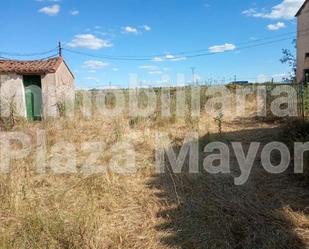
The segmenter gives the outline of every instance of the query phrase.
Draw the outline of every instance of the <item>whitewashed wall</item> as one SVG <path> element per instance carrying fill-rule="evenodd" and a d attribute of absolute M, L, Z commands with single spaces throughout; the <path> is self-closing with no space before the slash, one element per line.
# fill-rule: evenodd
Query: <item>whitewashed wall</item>
<path fill-rule="evenodd" d="M 55 73 L 43 75 L 41 78 L 42 88 L 42 114 L 44 118 L 53 117 L 59 117 L 57 102 L 66 103 L 67 115 L 73 115 L 74 109 L 75 91 L 74 78 L 64 62 L 63 62 Z M 1 115 L 5 117 L 9 115 L 10 111 L 10 105 L 14 105 L 16 111 L 15 115 L 22 117 L 27 117 L 26 108 L 25 92 L 23 82 L 23 76 L 15 74 L 0 74 L 0 87 Z"/>
<path fill-rule="evenodd" d="M 55 86 L 55 82 L 56 80 L 54 72 L 53 74 L 47 74 L 43 76 L 42 76 L 41 80 L 42 92 L 43 117 L 56 117 L 57 115 L 57 108 L 56 104 L 57 102 Z"/>
<path fill-rule="evenodd" d="M 10 111 L 13 106 L 15 110 L 15 115 L 19 117 L 26 117 L 25 93 L 24 91 L 23 82 L 23 77 L 19 75 L 15 74 L 0 74 L 0 99 L 1 105 L 0 103 L 1 116 L 3 117 L 7 117 L 9 116 L 11 111 Z"/>
<path fill-rule="evenodd" d="M 42 77 L 42 87 L 43 109 L 43 115 L 46 117 L 55 117 L 59 116 L 58 108 L 57 107 L 57 103 L 67 103 L 67 110 L 70 116 L 74 110 L 72 108 L 74 103 L 75 97 L 75 90 L 74 79 L 72 75 L 68 69 L 65 63 L 63 61 L 56 72 L 56 73 L 46 75 Z"/>

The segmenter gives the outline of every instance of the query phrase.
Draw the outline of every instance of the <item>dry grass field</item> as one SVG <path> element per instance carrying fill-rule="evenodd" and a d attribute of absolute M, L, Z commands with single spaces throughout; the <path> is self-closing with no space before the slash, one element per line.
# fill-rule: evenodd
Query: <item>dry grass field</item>
<path fill-rule="evenodd" d="M 164 174 L 154 174 L 155 156 L 155 136 L 158 131 L 167 133 L 171 139 L 173 148 L 177 152 L 187 133 L 193 130 L 198 131 L 201 148 L 209 141 L 240 141 L 247 145 L 252 141 L 264 143 L 281 138 L 283 129 L 281 124 L 260 122 L 248 116 L 241 119 L 225 116 L 222 122 L 222 133 L 218 134 L 218 124 L 214 119 L 202 114 L 200 120 L 194 121 L 184 118 L 170 121 L 149 119 L 133 120 L 124 115 L 120 117 L 109 119 L 94 119 L 88 120 L 77 117 L 70 119 L 63 118 L 58 120 L 32 123 L 24 122 L 18 124 L 11 130 L 25 132 L 33 137 L 32 144 L 36 147 L 36 130 L 41 129 L 46 131 L 48 159 L 52 145 L 61 141 L 73 142 L 79 150 L 81 143 L 89 141 L 103 141 L 106 145 L 98 163 L 107 166 L 113 155 L 112 146 L 119 141 L 126 141 L 133 145 L 136 152 L 136 162 L 137 172 L 133 174 L 117 174 L 111 171 L 99 175 L 69 174 L 55 175 L 48 172 L 44 175 L 37 174 L 34 167 L 35 153 L 25 159 L 13 162 L 11 173 L 0 175 L 0 249 L 6 249 L 101 249 L 142 248 L 165 249 L 169 248 L 234 249 L 298 249 L 309 248 L 309 189 L 304 180 L 288 172 L 278 175 L 267 174 L 261 166 L 258 158 L 255 162 L 253 170 L 247 183 L 241 186 L 234 185 L 233 177 L 239 175 L 239 170 L 235 156 L 231 156 L 231 174 L 210 175 L 206 173 L 194 174 L 183 173 L 175 174 L 168 171 Z M 78 151 L 77 156 L 77 167 L 81 167 L 87 155 Z M 204 155 L 201 151 L 199 160 L 203 161 Z"/>

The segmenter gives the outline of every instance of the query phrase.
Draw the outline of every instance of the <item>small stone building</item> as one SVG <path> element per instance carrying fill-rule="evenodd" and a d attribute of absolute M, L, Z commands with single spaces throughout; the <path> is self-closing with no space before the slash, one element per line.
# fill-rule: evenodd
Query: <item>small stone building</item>
<path fill-rule="evenodd" d="M 60 113 L 60 105 L 64 106 L 70 102 L 73 106 L 75 93 L 74 92 L 74 76 L 62 57 L 57 57 L 49 59 L 30 61 L 6 60 L 0 60 L 0 110 L 2 116 L 7 116 L 13 109 L 16 116 L 25 117 L 32 120 L 50 117 L 57 117 Z"/>
<path fill-rule="evenodd" d="M 297 82 L 302 83 L 308 84 L 309 82 L 309 0 L 306 0 L 296 15 L 297 19 L 298 26 L 297 35 Z"/>

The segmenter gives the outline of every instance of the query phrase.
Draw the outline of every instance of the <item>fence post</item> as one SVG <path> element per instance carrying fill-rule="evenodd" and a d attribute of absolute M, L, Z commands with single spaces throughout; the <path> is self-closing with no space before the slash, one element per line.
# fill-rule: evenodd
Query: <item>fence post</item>
<path fill-rule="evenodd" d="M 304 97 L 304 91 L 305 93 L 304 89 L 305 91 L 304 87 L 304 83 L 302 81 L 301 86 L 301 111 L 303 121 L 305 118 L 305 108 L 304 104 L 305 106 Z"/>

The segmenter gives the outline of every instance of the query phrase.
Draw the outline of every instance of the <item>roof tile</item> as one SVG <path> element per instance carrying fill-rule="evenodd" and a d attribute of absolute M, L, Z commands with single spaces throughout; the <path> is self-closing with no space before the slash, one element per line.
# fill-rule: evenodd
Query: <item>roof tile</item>
<path fill-rule="evenodd" d="M 26 74 L 38 74 L 55 73 L 58 68 L 62 62 L 63 61 L 62 57 L 57 57 L 53 58 L 44 60 L 22 61 L 14 60 L 0 60 L 0 73 L 7 73 Z"/>

